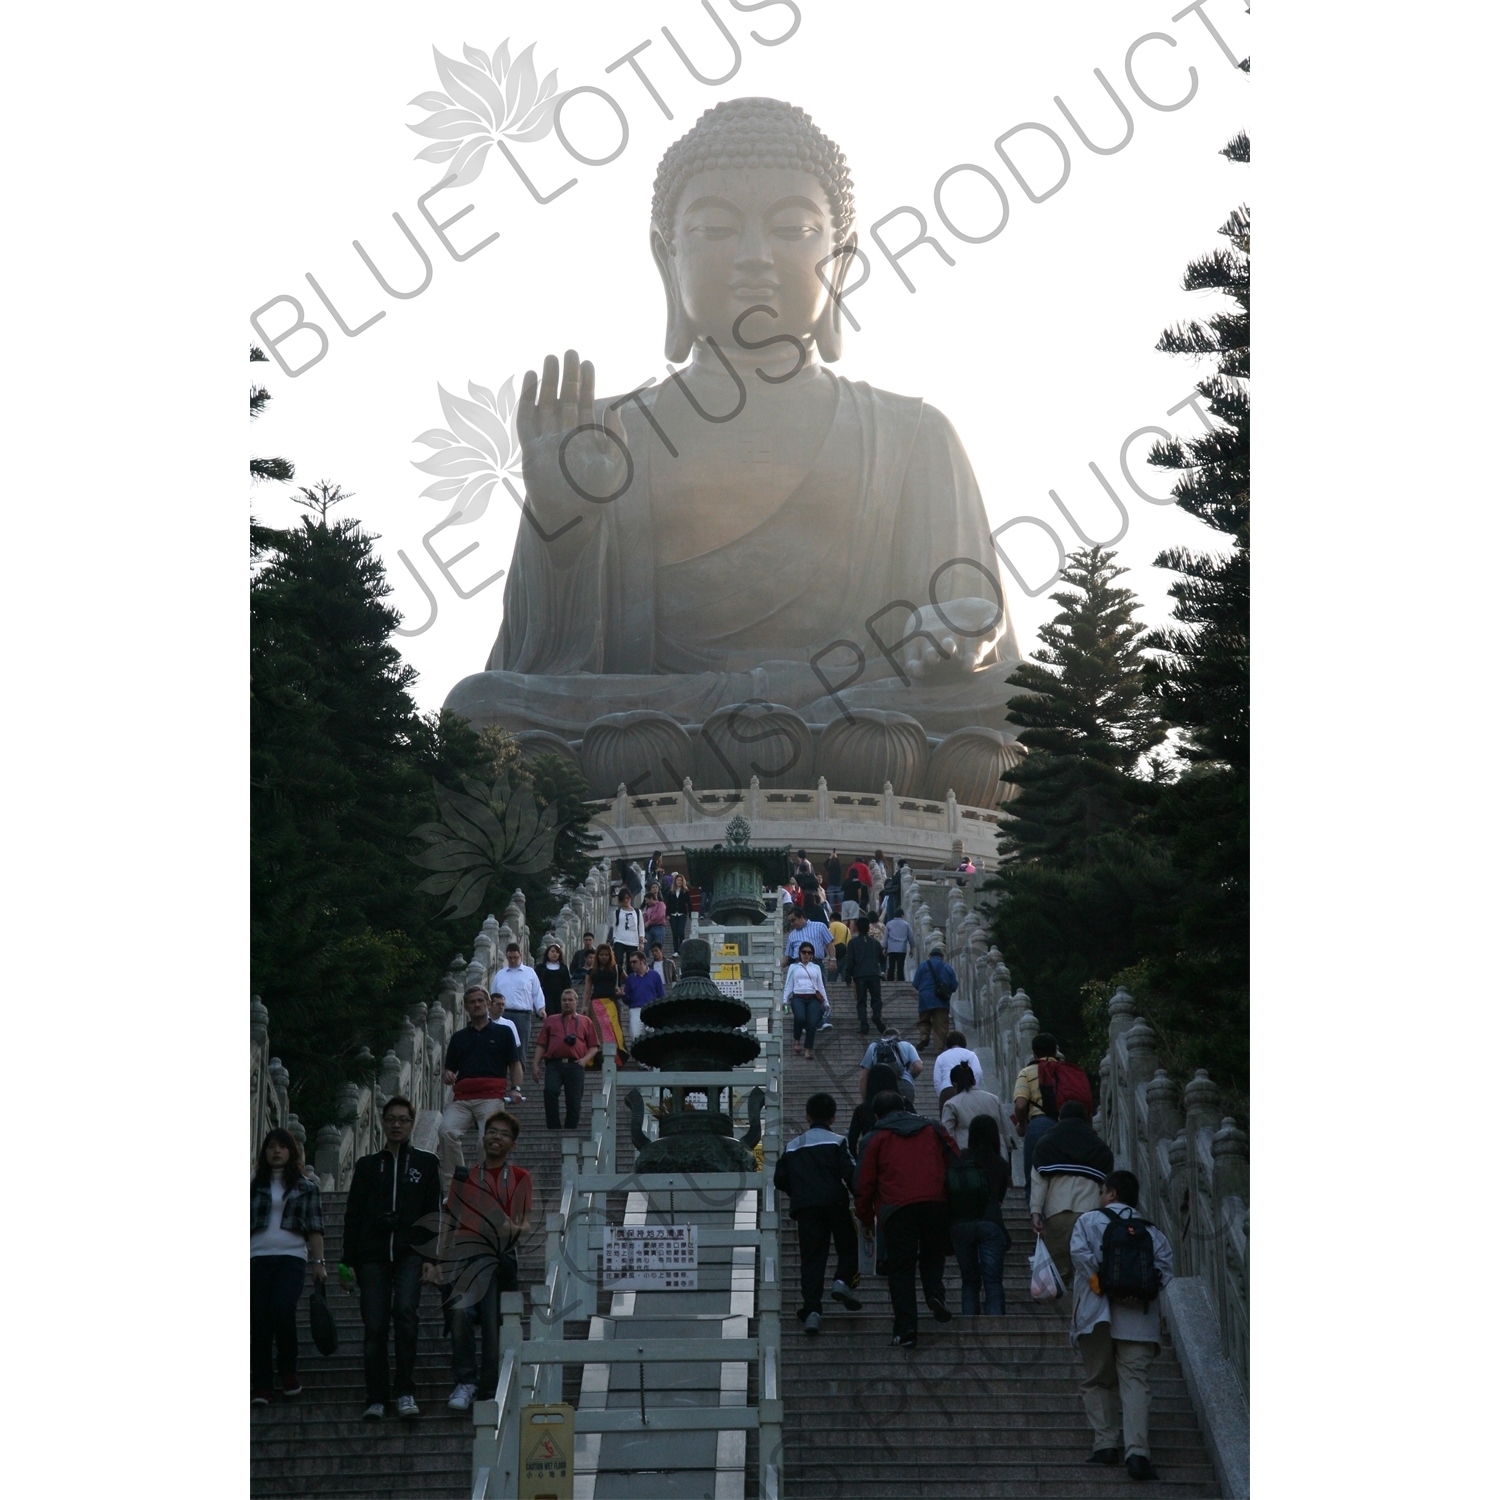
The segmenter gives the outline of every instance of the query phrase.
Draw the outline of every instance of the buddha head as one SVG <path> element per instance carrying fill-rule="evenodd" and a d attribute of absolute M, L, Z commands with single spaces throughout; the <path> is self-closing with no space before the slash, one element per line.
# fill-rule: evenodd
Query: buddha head
<path fill-rule="evenodd" d="M 832 363 L 842 353 L 838 299 L 856 244 L 852 186 L 843 154 L 797 106 L 766 98 L 740 98 L 715 105 L 665 153 L 655 181 L 650 241 L 669 305 L 665 353 L 675 363 L 688 359 L 696 339 L 711 336 L 726 354 L 761 340 L 791 336 Z M 733 325 L 749 307 L 773 308 L 745 318 L 736 342 Z"/>

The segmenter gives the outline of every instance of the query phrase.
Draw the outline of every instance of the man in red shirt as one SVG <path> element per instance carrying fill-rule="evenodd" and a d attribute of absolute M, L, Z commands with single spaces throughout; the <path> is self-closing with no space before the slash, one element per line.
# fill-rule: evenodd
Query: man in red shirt
<path fill-rule="evenodd" d="M 892 1346 L 915 1348 L 917 1323 L 916 1276 L 919 1267 L 925 1302 L 939 1323 L 951 1321 L 942 1284 L 948 1239 L 946 1168 L 959 1155 L 955 1140 L 940 1124 L 909 1112 L 901 1094 L 887 1090 L 872 1101 L 876 1123 L 862 1149 L 856 1193 L 856 1214 L 863 1225 L 873 1225 L 878 1214 L 885 1235 L 889 1286 L 894 1322 Z"/>
<path fill-rule="evenodd" d="M 845 871 L 843 887 L 845 899 L 854 899 L 863 911 L 867 906 L 872 880 L 871 872 L 867 864 L 861 860 L 854 860 Z"/>
<path fill-rule="evenodd" d="M 520 1132 L 520 1121 L 503 1108 L 486 1118 L 482 1139 L 483 1159 L 474 1169 L 456 1168 L 446 1204 L 442 1258 L 448 1282 L 445 1304 L 449 1315 L 455 1387 L 448 1403 L 451 1410 L 470 1410 L 475 1399 L 494 1399 L 500 1364 L 500 1293 L 518 1289 L 517 1243 L 529 1226 L 532 1192 L 532 1175 L 508 1160 Z M 483 1336 L 483 1354 L 476 1378 L 474 1327 L 477 1321 Z"/>
<path fill-rule="evenodd" d="M 561 1013 L 546 1018 L 536 1037 L 532 1068 L 533 1078 L 540 1082 L 545 1062 L 544 1104 L 548 1130 L 562 1129 L 558 1096 L 566 1090 L 566 1129 L 575 1129 L 579 1126 L 585 1071 L 599 1051 L 599 1034 L 592 1020 L 578 1014 L 578 994 L 569 987 L 560 996 Z"/>

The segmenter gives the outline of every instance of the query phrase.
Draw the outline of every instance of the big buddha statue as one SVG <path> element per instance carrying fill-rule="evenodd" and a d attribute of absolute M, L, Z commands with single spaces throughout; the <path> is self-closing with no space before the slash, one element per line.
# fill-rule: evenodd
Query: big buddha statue
<path fill-rule="evenodd" d="M 667 300 L 665 356 L 677 368 L 620 396 L 596 396 L 593 366 L 571 350 L 526 373 L 516 414 L 527 501 L 505 590 L 503 620 L 486 668 L 453 688 L 446 706 L 475 720 L 577 745 L 606 742 L 607 773 L 642 759 L 643 787 L 667 789 L 696 766 L 705 775 L 699 737 L 727 719 L 762 728 L 718 737 L 731 747 L 760 740 L 762 783 L 809 786 L 821 772 L 833 787 L 878 780 L 910 761 L 907 790 L 922 791 L 929 756 L 962 739 L 970 760 L 1005 740 L 1007 677 L 1019 656 L 978 485 L 956 431 L 935 407 L 833 374 L 843 344 L 839 296 L 857 246 L 853 189 L 843 153 L 796 106 L 749 97 L 717 104 L 665 153 L 655 181 L 649 241 Z"/>

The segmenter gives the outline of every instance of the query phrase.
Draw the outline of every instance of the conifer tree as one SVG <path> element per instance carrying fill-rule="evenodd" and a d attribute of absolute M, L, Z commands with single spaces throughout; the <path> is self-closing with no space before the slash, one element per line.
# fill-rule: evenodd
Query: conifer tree
<path fill-rule="evenodd" d="M 285 458 L 250 458 L 251 479 L 270 479 L 287 482 L 294 478 L 295 470 L 293 463 Z M 250 387 L 250 416 L 252 421 L 261 415 L 271 398 L 266 387 L 256 384 Z M 250 348 L 250 362 L 267 362 L 267 356 L 259 347 L 252 344 Z"/>
<path fill-rule="evenodd" d="M 1137 597 L 1114 582 L 1127 570 L 1114 562 L 1115 554 L 1096 546 L 1072 553 L 1060 575 L 1066 588 L 1051 596 L 1061 612 L 1040 630 L 1041 644 L 1031 658 L 1013 671 L 1009 682 L 1027 691 L 1008 703 L 1009 719 L 1023 727 L 1019 737 L 1030 753 L 1005 779 L 1020 787 L 1020 797 L 1006 809 L 1013 815 L 1005 828 L 1006 848 L 1022 860 L 1043 860 L 1060 867 L 1091 863 L 1095 842 L 1104 831 L 1130 822 L 1140 809 L 1143 784 L 1129 772 L 1166 734 L 1145 687 L 1144 627 L 1135 617 Z"/>

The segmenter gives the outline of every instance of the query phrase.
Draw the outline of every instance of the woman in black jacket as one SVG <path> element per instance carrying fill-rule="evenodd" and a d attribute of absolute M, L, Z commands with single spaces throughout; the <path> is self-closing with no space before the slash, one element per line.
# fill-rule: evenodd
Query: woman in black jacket
<path fill-rule="evenodd" d="M 671 888 L 664 898 L 671 930 L 674 955 L 679 952 L 685 938 L 691 910 L 691 894 L 683 874 L 679 873 L 673 876 Z"/>
<path fill-rule="evenodd" d="M 547 946 L 542 961 L 534 968 L 544 997 L 546 1015 L 556 1015 L 561 1013 L 561 995 L 571 984 L 571 974 L 564 961 L 562 948 L 559 944 L 553 943 Z M 529 1066 L 531 1058 L 522 1058 L 523 1066 Z"/>

